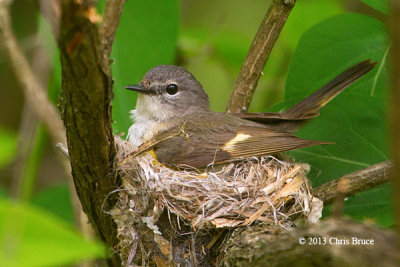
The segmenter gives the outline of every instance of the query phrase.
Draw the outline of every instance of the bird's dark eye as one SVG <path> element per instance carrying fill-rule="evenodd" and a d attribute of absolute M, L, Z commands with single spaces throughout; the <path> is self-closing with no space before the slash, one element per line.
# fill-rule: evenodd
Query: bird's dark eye
<path fill-rule="evenodd" d="M 170 95 L 175 95 L 178 91 L 178 86 L 175 84 L 169 84 L 166 89 L 166 92 Z"/>

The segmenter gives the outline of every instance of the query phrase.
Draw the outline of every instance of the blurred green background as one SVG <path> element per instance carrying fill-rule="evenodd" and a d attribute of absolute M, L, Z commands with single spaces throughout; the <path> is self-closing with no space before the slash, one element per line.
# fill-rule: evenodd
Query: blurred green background
<path fill-rule="evenodd" d="M 321 116 L 299 131 L 299 136 L 319 140 L 334 141 L 336 145 L 304 149 L 290 153 L 296 160 L 310 163 L 312 168 L 309 176 L 315 186 L 348 173 L 388 159 L 385 106 L 388 85 L 387 60 L 389 45 L 385 24 L 387 19 L 388 8 L 384 0 L 310 0 L 298 0 L 267 62 L 249 111 L 257 112 L 279 110 L 287 107 L 311 93 L 353 64 L 369 58 L 379 62 L 374 70 L 339 96 L 321 111 Z M 270 4 L 269 0 L 219 0 L 182 0 L 148 1 L 128 0 L 125 5 L 112 52 L 114 85 L 113 116 L 115 133 L 126 133 L 130 125 L 129 110 L 134 109 L 136 95 L 123 89 L 125 85 L 137 83 L 149 68 L 162 64 L 176 64 L 188 68 L 202 84 L 210 97 L 212 111 L 224 111 L 233 85 L 252 40 Z M 56 156 L 58 152 L 24 100 L 21 88 L 0 53 L 0 232 L 0 261 L 8 262 L 9 266 L 37 266 L 65 264 L 103 255 L 103 247 L 96 242 L 85 240 L 75 228 L 70 195 L 63 170 Z M 36 5 L 30 0 L 15 0 L 12 6 L 12 20 L 15 33 L 37 75 L 48 90 L 49 98 L 56 104 L 61 83 L 60 64 L 56 45 L 47 21 L 40 16 Z M 394 224 L 391 207 L 390 185 L 384 185 L 346 199 L 345 213 L 359 220 L 369 219 L 387 228 Z M 48 257 L 33 260 L 25 255 L 38 254 L 45 250 Z M 105 0 L 98 3 L 98 12 L 102 12 Z M 329 206 L 323 211 L 329 215 Z M 57 245 L 48 241 L 57 240 Z"/>

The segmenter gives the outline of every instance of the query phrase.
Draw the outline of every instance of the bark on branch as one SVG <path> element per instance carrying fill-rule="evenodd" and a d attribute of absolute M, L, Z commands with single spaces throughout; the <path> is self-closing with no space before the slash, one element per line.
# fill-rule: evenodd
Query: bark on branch
<path fill-rule="evenodd" d="M 262 22 L 254 39 L 244 62 L 242 66 L 230 97 L 226 112 L 235 113 L 246 112 L 249 106 L 260 76 L 271 51 L 289 15 L 291 10 L 295 4 L 296 0 L 273 0 L 267 13 Z"/>
<path fill-rule="evenodd" d="M 346 189 L 345 187 L 345 192 L 340 192 L 346 196 L 350 196 L 356 194 L 356 193 L 365 191 L 372 188 L 391 181 L 391 175 L 393 171 L 393 162 L 389 161 L 386 161 L 352 173 L 346 175 L 338 179 L 333 180 L 318 187 L 313 190 L 313 195 L 318 198 L 324 201 L 324 205 L 330 203 L 337 197 L 338 193 L 337 187 L 340 181 L 345 181 Z"/>
<path fill-rule="evenodd" d="M 124 4 L 126 0 L 115 0 L 113 1 L 107 1 L 106 4 L 103 15 L 102 22 L 100 29 L 101 39 L 101 50 L 103 53 L 102 64 L 106 67 L 103 71 L 108 71 L 110 70 L 109 66 L 110 62 L 109 58 L 111 54 L 112 46 L 117 28 L 118 27 Z"/>
<path fill-rule="evenodd" d="M 399 255 L 396 250 L 397 238 L 392 231 L 381 229 L 374 225 L 358 223 L 345 219 L 329 219 L 317 224 L 298 228 L 294 231 L 283 231 L 277 226 L 259 225 L 246 229 L 238 229 L 233 233 L 224 250 L 226 253 L 218 266 L 324 266 L 332 267 L 341 266 L 386 266 L 395 267 L 399 261 Z M 359 240 L 369 240 L 369 244 L 354 243 L 353 237 Z"/>
<path fill-rule="evenodd" d="M 111 123 L 112 78 L 108 61 L 108 57 L 111 50 L 111 45 L 119 18 L 120 12 L 113 16 L 112 26 L 103 25 L 104 32 L 100 36 L 99 25 L 99 20 L 94 1 L 85 0 L 79 1 L 63 0 L 61 7 L 61 21 L 58 42 L 62 67 L 62 82 L 61 103 L 63 119 L 66 126 L 67 134 L 68 148 L 76 190 L 81 201 L 82 206 L 98 236 L 108 245 L 112 248 L 117 244 L 116 227 L 110 216 L 105 213 L 111 209 L 116 200 L 112 196 L 106 197 L 119 183 L 119 177 L 115 176 L 113 165 L 115 153 L 115 146 Z M 110 264 L 118 266 L 120 262 L 116 254 L 111 254 Z M 116 7 L 109 0 L 104 14 L 114 13 L 108 9 Z M 122 5 L 124 1 L 116 1 L 115 3 Z M 101 49 L 107 49 L 106 53 Z"/>

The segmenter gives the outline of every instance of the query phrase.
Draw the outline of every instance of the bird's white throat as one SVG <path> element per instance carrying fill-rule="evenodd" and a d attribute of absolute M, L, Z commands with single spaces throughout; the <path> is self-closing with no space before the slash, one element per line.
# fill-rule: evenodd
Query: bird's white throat
<path fill-rule="evenodd" d="M 136 109 L 130 111 L 131 117 L 134 122 L 134 124 L 129 128 L 127 137 L 128 141 L 138 146 L 154 137 L 158 132 L 165 130 L 167 124 L 163 123 L 174 117 L 167 108 L 159 108 L 162 106 L 158 101 L 156 97 L 141 95 L 139 95 L 137 101 L 136 105 Z"/>
<path fill-rule="evenodd" d="M 129 128 L 127 137 L 128 141 L 132 143 L 137 146 L 141 145 L 143 142 L 147 140 L 152 138 L 153 129 L 157 126 L 157 121 L 155 120 L 150 119 L 146 116 L 144 116 L 136 109 L 130 111 L 131 117 L 135 123 Z"/>

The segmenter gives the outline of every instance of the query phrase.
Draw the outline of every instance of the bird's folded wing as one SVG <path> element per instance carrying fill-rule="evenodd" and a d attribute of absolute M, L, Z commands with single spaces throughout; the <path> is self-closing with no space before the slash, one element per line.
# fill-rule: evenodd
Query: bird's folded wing
<path fill-rule="evenodd" d="M 154 151 L 158 160 L 162 163 L 174 166 L 189 166 L 197 168 L 201 168 L 211 164 L 216 164 L 244 158 L 256 156 L 271 155 L 286 151 L 315 145 L 328 144 L 327 142 L 314 141 L 299 138 L 289 133 L 276 131 L 261 127 L 241 126 L 234 130 L 230 131 L 226 129 L 204 133 L 185 132 L 184 134 L 172 136 L 159 143 L 154 147 Z"/>

